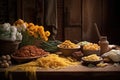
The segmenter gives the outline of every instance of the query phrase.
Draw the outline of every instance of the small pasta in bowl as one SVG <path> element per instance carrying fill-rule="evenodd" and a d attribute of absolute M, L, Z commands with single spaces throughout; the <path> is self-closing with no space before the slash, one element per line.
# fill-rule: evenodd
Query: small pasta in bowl
<path fill-rule="evenodd" d="M 57 46 L 60 52 L 63 52 L 61 53 L 65 56 L 71 56 L 72 54 L 73 53 L 79 50 L 80 48 L 80 46 L 74 43 L 73 43 L 69 40 L 65 40 L 64 42 L 58 45 Z"/>
<path fill-rule="evenodd" d="M 83 52 L 85 56 L 92 55 L 90 54 L 95 54 L 100 55 L 100 46 L 98 44 L 94 43 L 90 43 L 83 46 Z"/>
<path fill-rule="evenodd" d="M 95 54 L 90 54 L 92 55 L 82 57 L 81 60 L 84 62 L 82 63 L 86 65 L 90 64 L 94 64 L 95 65 L 99 63 L 103 60 L 102 57 L 98 56 Z"/>

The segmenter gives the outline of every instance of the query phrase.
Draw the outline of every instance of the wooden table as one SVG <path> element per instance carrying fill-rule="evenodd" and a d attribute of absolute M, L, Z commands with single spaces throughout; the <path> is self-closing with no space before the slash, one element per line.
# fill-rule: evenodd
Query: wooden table
<path fill-rule="evenodd" d="M 81 65 L 68 67 L 63 69 L 38 69 L 36 73 L 37 73 L 37 80 L 120 80 L 120 65 L 116 66 L 112 64 L 107 65 L 109 66 L 103 67 L 89 67 Z M 29 80 L 28 77 L 27 77 L 25 72 L 21 71 L 14 71 L 13 73 L 12 71 L 13 80 Z M 4 73 L 4 69 L 0 68 L 0 80 L 5 80 Z"/>
<path fill-rule="evenodd" d="M 36 72 L 37 80 L 120 80 L 120 64 L 116 66 L 113 64 L 109 64 L 108 66 L 104 67 L 89 67 L 81 65 L 73 66 L 68 67 L 63 69 L 38 69 Z M 20 71 L 13 71 L 12 73 L 13 79 L 11 80 L 29 80 L 27 76 L 26 77 L 26 72 Z M 0 69 L 0 80 L 6 80 L 5 77 L 4 72 L 5 74 L 5 69 L 1 68 Z M 116 48 L 120 50 L 120 47 L 118 47 Z"/>

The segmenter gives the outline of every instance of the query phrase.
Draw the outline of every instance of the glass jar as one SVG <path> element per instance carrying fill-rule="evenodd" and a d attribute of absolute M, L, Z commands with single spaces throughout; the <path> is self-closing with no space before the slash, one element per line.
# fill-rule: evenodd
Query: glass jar
<path fill-rule="evenodd" d="M 101 54 L 105 53 L 109 51 L 109 43 L 107 39 L 107 36 L 101 36 L 99 42 L 98 41 L 100 48 L 100 54 L 103 55 Z"/>

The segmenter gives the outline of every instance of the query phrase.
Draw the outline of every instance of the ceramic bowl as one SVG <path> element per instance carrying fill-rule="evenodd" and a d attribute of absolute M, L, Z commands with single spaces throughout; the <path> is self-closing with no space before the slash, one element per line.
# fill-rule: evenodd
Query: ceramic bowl
<path fill-rule="evenodd" d="M 60 52 L 63 52 L 61 53 L 65 56 L 71 56 L 72 54 L 73 53 L 79 50 L 80 50 L 80 46 L 79 46 L 75 48 L 61 48 L 58 44 L 57 46 Z"/>
<path fill-rule="evenodd" d="M 101 55 L 100 54 L 100 50 L 84 50 L 83 48 L 83 54 L 86 56 L 93 54 Z"/>
<path fill-rule="evenodd" d="M 99 60 L 87 60 L 83 57 L 80 59 L 82 60 L 84 65 L 92 64 L 95 65 L 101 62 L 102 60 L 103 62 L 103 58 L 99 56 Z"/>
<path fill-rule="evenodd" d="M 11 55 L 11 56 L 15 61 L 19 63 L 23 63 L 31 61 L 36 59 L 39 58 L 43 57 L 48 55 L 49 54 L 39 55 L 41 56 L 28 57 L 19 57 L 12 54 Z"/>

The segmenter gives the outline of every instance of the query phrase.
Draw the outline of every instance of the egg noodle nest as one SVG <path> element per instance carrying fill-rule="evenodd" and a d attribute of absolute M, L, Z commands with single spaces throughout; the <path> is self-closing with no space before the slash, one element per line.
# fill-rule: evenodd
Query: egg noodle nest
<path fill-rule="evenodd" d="M 48 56 L 39 58 L 37 60 L 33 61 L 23 64 L 18 65 L 11 67 L 7 68 L 5 74 L 7 79 L 8 78 L 11 80 L 12 80 L 12 74 L 10 74 L 10 72 L 18 70 L 19 71 L 20 70 L 21 71 L 25 71 L 26 72 L 26 76 L 30 77 L 29 78 L 29 80 L 37 80 L 36 77 L 36 70 L 39 69 L 58 69 L 65 68 L 69 66 L 76 65 L 80 64 L 81 63 L 76 60 L 70 57 L 65 57 L 67 58 L 63 57 L 58 56 L 60 55 L 54 54 L 49 54 Z"/>

